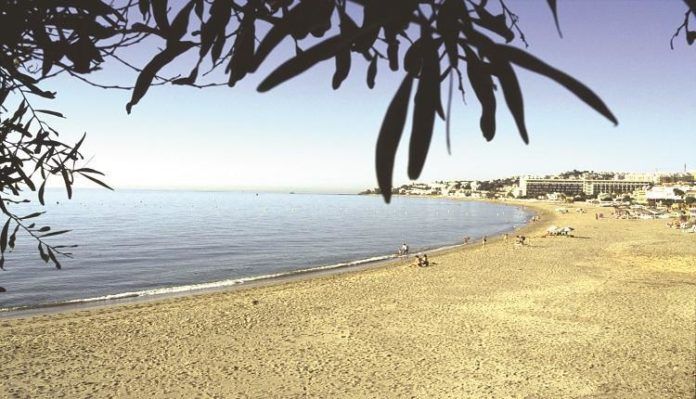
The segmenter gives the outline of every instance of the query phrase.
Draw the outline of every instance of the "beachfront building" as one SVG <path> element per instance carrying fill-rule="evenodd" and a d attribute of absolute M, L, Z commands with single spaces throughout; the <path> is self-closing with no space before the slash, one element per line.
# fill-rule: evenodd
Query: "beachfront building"
<path fill-rule="evenodd" d="M 646 199 L 648 203 L 659 202 L 680 202 L 692 192 L 691 187 L 687 186 L 657 186 L 646 191 Z M 684 193 L 684 196 L 680 195 L 678 192 Z"/>
<path fill-rule="evenodd" d="M 570 197 L 579 196 L 583 196 L 596 197 L 602 194 L 619 194 L 630 193 L 640 189 L 646 189 L 652 186 L 654 182 L 650 180 L 608 180 L 584 179 L 564 179 L 521 177 L 519 186 L 521 196 L 529 198 L 536 198 L 554 193 L 560 193 Z"/>

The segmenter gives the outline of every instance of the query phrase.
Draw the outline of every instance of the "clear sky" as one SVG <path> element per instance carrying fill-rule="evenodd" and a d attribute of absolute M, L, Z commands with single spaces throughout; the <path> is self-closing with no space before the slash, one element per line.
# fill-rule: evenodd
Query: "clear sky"
<path fill-rule="evenodd" d="M 44 88 L 58 91 L 58 98 L 51 106 L 69 117 L 54 124 L 70 139 L 88 132 L 84 153 L 95 156 L 89 165 L 107 173 L 106 180 L 117 188 L 230 189 L 350 192 L 377 185 L 374 172 L 374 148 L 382 117 L 402 76 L 381 65 L 374 91 L 365 86 L 366 63 L 354 54 L 351 74 L 337 93 L 331 89 L 333 60 L 263 95 L 254 90 L 269 69 L 262 69 L 233 88 L 196 89 L 183 87 L 154 87 L 128 116 L 124 110 L 131 93 L 98 89 L 69 78 L 50 79 Z M 674 51 L 669 49 L 669 39 L 682 21 L 685 7 L 681 0 L 560 0 L 559 11 L 563 37 L 559 39 L 545 1 L 506 1 L 517 14 L 531 47 L 527 50 L 585 82 L 601 96 L 620 120 L 617 128 L 553 82 L 518 69 L 525 102 L 531 145 L 523 145 L 499 92 L 498 131 L 494 142 L 486 143 L 478 129 L 479 107 L 472 90 L 467 87 L 467 106 L 458 101 L 453 104 L 452 155 L 446 153 L 443 122 L 438 124 L 421 180 L 487 178 L 521 174 L 543 174 L 578 169 L 636 171 L 681 170 L 684 163 L 696 170 L 696 74 L 696 46 L 689 48 L 681 36 Z M 397 159 L 395 184 L 407 183 L 406 158 L 410 128 L 406 129 Z M 107 64 L 101 80 L 133 84 L 135 76 Z M 269 60 L 272 65 L 286 58 L 292 48 L 289 42 Z M 141 53 L 132 57 L 145 59 Z"/>

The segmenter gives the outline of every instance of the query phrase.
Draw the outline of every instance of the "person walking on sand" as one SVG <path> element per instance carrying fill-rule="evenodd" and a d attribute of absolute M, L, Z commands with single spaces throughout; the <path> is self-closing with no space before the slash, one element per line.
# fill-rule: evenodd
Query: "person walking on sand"
<path fill-rule="evenodd" d="M 409 249 L 408 245 L 404 242 L 401 247 L 400 250 L 400 255 L 404 255 L 408 254 L 409 250 Z"/>
<path fill-rule="evenodd" d="M 485 245 L 487 242 L 487 236 L 484 236 L 482 240 L 482 245 L 486 246 Z"/>

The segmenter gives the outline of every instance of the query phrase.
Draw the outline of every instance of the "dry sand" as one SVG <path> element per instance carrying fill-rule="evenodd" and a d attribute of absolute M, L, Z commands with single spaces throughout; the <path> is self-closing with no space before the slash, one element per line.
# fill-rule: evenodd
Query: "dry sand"
<path fill-rule="evenodd" d="M 544 217 L 530 232 L 531 246 L 520 248 L 501 240 L 435 256 L 431 268 L 416 268 L 402 263 L 371 270 L 252 289 L 15 320 L 0 320 L 0 397 L 15 398 L 178 398 L 338 398 L 694 398 L 696 378 L 696 236 L 665 228 L 665 221 L 594 220 L 595 209 L 589 207 L 587 215 L 574 213 Z M 578 238 L 540 238 L 541 231 L 551 223 L 576 226 Z M 548 211 L 555 206 L 538 205 Z"/>

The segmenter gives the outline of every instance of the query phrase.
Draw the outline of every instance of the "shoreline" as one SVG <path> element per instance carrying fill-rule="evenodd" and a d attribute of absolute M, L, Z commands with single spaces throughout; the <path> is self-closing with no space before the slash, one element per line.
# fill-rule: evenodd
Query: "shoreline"
<path fill-rule="evenodd" d="M 70 313 L 121 306 L 137 305 L 143 303 L 154 303 L 171 299 L 219 293 L 239 292 L 251 289 L 286 284 L 294 282 L 360 272 L 413 262 L 415 254 L 428 252 L 432 256 L 477 247 L 480 237 L 472 237 L 470 244 L 462 241 L 411 253 L 405 256 L 386 257 L 391 255 L 377 255 L 372 258 L 386 258 L 372 261 L 368 259 L 341 262 L 330 265 L 323 265 L 274 274 L 190 284 L 188 285 L 162 287 L 138 291 L 108 294 L 103 297 L 77 299 L 31 306 L 21 306 L 16 308 L 0 309 L 0 320 L 22 319 L 57 314 Z M 552 213 L 545 211 L 541 208 L 522 203 L 522 201 L 512 202 L 484 199 L 455 198 L 444 196 L 424 196 L 416 199 L 445 199 L 455 201 L 465 201 L 480 202 L 521 208 L 530 213 L 530 219 L 523 225 L 514 227 L 498 234 L 487 237 L 488 243 L 498 242 L 505 234 L 529 232 L 535 223 L 531 221 L 531 216 L 537 216 L 546 213 L 545 218 L 554 217 Z M 177 291 L 177 288 L 200 286 L 206 287 Z M 165 292 L 152 294 L 145 292 L 160 290 Z M 214 285 L 229 282 L 222 285 Z"/>
<path fill-rule="evenodd" d="M 571 212 L 557 215 L 554 204 L 536 204 L 543 212 L 541 222 L 528 224 L 517 232 L 529 237 L 529 245 L 519 246 L 509 241 L 491 240 L 485 245 L 470 245 L 429 256 L 433 266 L 420 269 L 407 260 L 358 272 L 336 274 L 232 292 L 221 292 L 34 317 L 0 321 L 0 359 L 6 370 L 5 384 L 0 385 L 0 397 L 136 397 L 341 398 L 370 397 L 411 398 L 523 397 L 528 398 L 662 398 L 693 397 L 695 370 L 696 236 L 668 229 L 662 220 L 595 219 L 589 206 L 574 204 L 563 205 Z M 542 237 L 549 223 L 576 227 L 574 237 Z M 574 212 L 581 206 L 587 213 Z"/>

